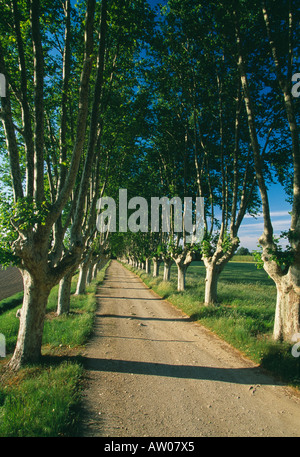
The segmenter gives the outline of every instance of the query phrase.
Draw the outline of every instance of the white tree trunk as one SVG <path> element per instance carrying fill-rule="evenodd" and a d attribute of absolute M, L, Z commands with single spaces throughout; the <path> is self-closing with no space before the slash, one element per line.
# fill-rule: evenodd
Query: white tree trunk
<path fill-rule="evenodd" d="M 96 279 L 98 272 L 99 265 L 99 261 L 95 263 L 93 267 L 92 278 L 95 279 Z"/>
<path fill-rule="evenodd" d="M 188 267 L 191 263 L 193 259 L 193 253 L 187 250 L 184 250 L 181 254 L 177 254 L 173 255 L 173 259 L 175 262 L 177 266 L 178 277 L 177 286 L 177 290 L 180 291 L 184 291 L 185 289 L 185 282 L 186 272 Z"/>
<path fill-rule="evenodd" d="M 150 274 L 151 270 L 149 258 L 146 258 L 145 261 L 145 270 L 147 274 Z"/>
<path fill-rule="evenodd" d="M 215 265 L 211 265 L 207 267 L 206 268 L 205 289 L 205 297 L 204 301 L 205 305 L 216 304 L 218 301 L 218 296 L 217 292 L 218 280 L 221 272 L 219 268 Z"/>
<path fill-rule="evenodd" d="M 88 271 L 88 266 L 89 266 L 88 262 L 82 262 L 79 269 L 79 275 L 78 279 L 77 284 L 75 295 L 77 295 L 84 294 L 86 290 L 87 275 Z"/>
<path fill-rule="evenodd" d="M 164 281 L 168 281 L 170 280 L 170 276 L 171 268 L 173 261 L 173 259 L 164 259 L 164 270 L 163 279 Z"/>
<path fill-rule="evenodd" d="M 161 261 L 161 260 L 156 258 L 152 258 L 153 266 L 153 277 L 158 277 L 159 275 L 159 268 Z"/>
<path fill-rule="evenodd" d="M 26 270 L 22 271 L 24 287 L 24 296 L 23 303 L 20 314 L 20 321 L 19 332 L 16 347 L 12 358 L 9 365 L 11 369 L 18 370 L 20 367 L 28 362 L 32 363 L 37 362 L 40 357 L 41 353 L 42 340 L 44 323 L 48 299 L 52 286 L 42 279 L 34 279 Z"/>
<path fill-rule="evenodd" d="M 90 261 L 89 263 L 87 275 L 87 281 L 86 279 L 87 284 L 90 284 L 91 283 L 93 278 L 93 274 L 94 262 Z"/>
<path fill-rule="evenodd" d="M 273 333 L 273 338 L 276 340 L 292 341 L 292 337 L 297 333 L 300 333 L 300 268 L 296 265 L 290 266 L 286 274 L 282 274 L 279 270 L 277 265 L 273 262 L 269 262 L 265 260 L 264 265 L 265 270 L 276 284 L 277 296 L 275 314 Z"/>
<path fill-rule="evenodd" d="M 178 273 L 177 290 L 180 291 L 184 291 L 185 289 L 185 279 L 186 275 L 187 265 L 182 264 L 178 263 L 177 265 Z"/>
<path fill-rule="evenodd" d="M 68 314 L 70 310 L 70 302 L 71 284 L 73 275 L 73 271 L 71 271 L 71 272 L 65 275 L 61 280 L 59 284 L 58 301 L 57 311 L 57 315 L 59 316 L 63 314 Z"/>
<path fill-rule="evenodd" d="M 218 303 L 218 297 L 217 290 L 219 277 L 224 268 L 233 256 L 239 244 L 239 241 L 237 237 L 233 237 L 231 240 L 231 246 L 227 251 L 223 251 L 222 242 L 219 238 L 219 241 L 217 247 L 214 253 L 211 257 L 207 257 L 203 256 L 203 261 L 206 269 L 205 288 L 205 294 L 204 303 L 205 305 L 214 304 Z"/>

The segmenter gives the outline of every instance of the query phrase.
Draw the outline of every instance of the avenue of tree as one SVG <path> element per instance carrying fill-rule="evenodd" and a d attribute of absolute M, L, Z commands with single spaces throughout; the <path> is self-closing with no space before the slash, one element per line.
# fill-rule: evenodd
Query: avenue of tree
<path fill-rule="evenodd" d="M 15 264 L 23 274 L 24 294 L 17 345 L 10 363 L 10 369 L 19 369 L 23 364 L 36 361 L 40 356 L 46 306 L 51 289 L 59 283 L 57 315 L 69 312 L 71 277 L 79 270 L 76 294 L 84 294 L 86 285 L 111 255 L 144 267 L 148 272 L 150 260 L 155 276 L 161 263 L 164 267 L 164 280 L 169 280 L 171 263 L 176 263 L 178 274 L 178 290 L 184 291 L 186 272 L 193 259 L 202 257 L 205 267 L 205 305 L 218 305 L 217 285 L 220 274 L 239 247 L 239 229 L 246 214 L 254 215 L 263 210 L 264 230 L 259 240 L 261 263 L 276 285 L 277 291 L 274 338 L 288 340 L 300 330 L 300 194 L 299 97 L 293 96 L 293 75 L 299 71 L 299 11 L 295 0 L 244 1 L 240 0 L 210 2 L 171 0 L 155 9 L 145 0 L 83 0 L 75 4 L 69 0 L 8 0 L 1 0 L 0 37 L 0 72 L 6 80 L 6 97 L 1 97 L 0 126 L 1 214 L 0 264 Z M 181 232 L 175 231 L 174 216 L 167 231 L 152 232 L 149 220 L 148 231 L 138 230 L 141 223 L 137 207 L 128 207 L 128 216 L 135 218 L 136 232 L 121 231 L 117 221 L 117 232 L 100 233 L 97 229 L 97 203 L 102 196 L 110 196 L 118 205 L 119 189 L 127 189 L 128 201 L 136 196 L 143 197 L 151 207 L 151 197 L 167 198 L 204 197 L 203 238 L 200 242 L 187 242 L 184 223 Z M 286 248 L 274 236 L 269 204 L 268 183 L 278 181 L 292 206 L 290 229 L 282 235 Z"/>

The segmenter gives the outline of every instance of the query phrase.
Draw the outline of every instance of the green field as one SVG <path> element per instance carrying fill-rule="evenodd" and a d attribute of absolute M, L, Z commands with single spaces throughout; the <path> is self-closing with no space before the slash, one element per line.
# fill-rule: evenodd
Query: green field
<path fill-rule="evenodd" d="M 169 282 L 162 281 L 163 269 L 163 264 L 161 264 L 159 278 L 154 278 L 141 270 L 129 268 L 139 275 L 146 284 L 162 297 L 169 301 L 188 315 L 194 320 L 199 322 L 214 332 L 259 365 L 275 374 L 283 380 L 295 386 L 300 386 L 300 369 L 299 358 L 294 358 L 291 353 L 291 345 L 272 341 L 272 335 L 274 320 L 276 297 L 276 286 L 263 269 L 258 269 L 254 263 L 241 262 L 230 262 L 220 275 L 218 286 L 218 305 L 212 306 L 204 306 L 204 290 L 205 268 L 202 262 L 193 262 L 186 272 L 186 291 L 177 293 L 177 268 L 173 264 L 171 272 L 171 278 Z"/>

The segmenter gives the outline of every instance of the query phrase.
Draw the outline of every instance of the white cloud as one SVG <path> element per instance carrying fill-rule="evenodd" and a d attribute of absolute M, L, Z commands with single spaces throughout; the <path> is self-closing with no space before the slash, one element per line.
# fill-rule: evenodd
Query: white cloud
<path fill-rule="evenodd" d="M 288 210 L 285 210 L 281 211 L 271 211 L 270 216 L 271 214 L 271 218 L 278 217 L 284 217 L 289 216 L 289 212 Z M 251 219 L 256 220 L 262 218 L 263 218 L 263 213 L 259 213 L 254 217 L 248 214 L 247 213 L 244 217 L 244 219 Z"/>
<path fill-rule="evenodd" d="M 239 231 L 240 246 L 246 247 L 250 250 L 257 249 L 258 242 L 258 238 L 262 235 L 264 229 L 263 218 L 261 215 L 259 218 L 255 219 L 253 217 L 253 222 L 249 221 L 249 216 L 242 224 Z M 290 219 L 287 211 L 278 211 L 272 213 L 272 225 L 274 230 L 274 234 L 278 236 L 281 232 L 289 229 L 290 225 L 291 219 Z M 282 244 L 285 245 L 286 241 L 282 239 Z"/>
<path fill-rule="evenodd" d="M 285 219 L 283 220 L 278 220 L 272 221 L 272 223 L 274 230 L 286 230 L 289 228 L 290 224 L 290 219 Z M 243 223 L 240 230 L 244 229 L 245 230 L 263 230 L 263 221 L 259 222 L 249 223 Z"/>

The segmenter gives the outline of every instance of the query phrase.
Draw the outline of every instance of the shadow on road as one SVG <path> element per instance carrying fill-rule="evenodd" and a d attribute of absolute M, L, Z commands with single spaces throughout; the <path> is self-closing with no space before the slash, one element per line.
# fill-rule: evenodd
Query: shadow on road
<path fill-rule="evenodd" d="M 96 317 L 107 318 L 127 319 L 134 320 L 154 321 L 171 322 L 193 322 L 193 319 L 189 318 L 190 317 L 184 318 L 170 318 L 150 317 L 143 317 L 132 315 L 127 315 L 107 314 L 97 314 Z M 143 299 L 146 300 L 148 299 Z"/>
<path fill-rule="evenodd" d="M 181 365 L 174 365 L 159 363 L 107 359 L 95 358 L 87 358 L 83 357 L 83 362 L 86 369 L 92 371 L 120 373 L 178 378 L 201 380 L 215 381 L 232 383 L 250 385 L 256 384 L 267 385 L 279 385 L 280 383 L 265 375 L 257 367 L 251 368 L 220 368 L 203 366 Z"/>

